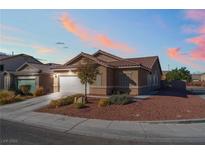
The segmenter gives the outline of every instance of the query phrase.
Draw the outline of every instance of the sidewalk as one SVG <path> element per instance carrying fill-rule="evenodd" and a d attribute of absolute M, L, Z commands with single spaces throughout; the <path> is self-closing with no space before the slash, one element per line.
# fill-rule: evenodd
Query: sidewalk
<path fill-rule="evenodd" d="M 52 99 L 60 97 L 63 94 L 51 94 L 51 95 L 38 98 L 19 103 L 14 104 L 0 107 L 0 118 L 11 121 L 23 123 L 38 127 L 41 127 L 66 133 L 74 134 L 107 138 L 111 138 L 125 140 L 141 141 L 150 143 L 154 142 L 170 144 L 184 143 L 185 142 L 188 144 L 205 143 L 205 123 L 178 124 L 174 123 L 147 123 L 131 121 L 116 121 L 100 120 L 83 118 L 71 117 L 46 113 L 39 113 L 32 111 L 47 104 Z"/>

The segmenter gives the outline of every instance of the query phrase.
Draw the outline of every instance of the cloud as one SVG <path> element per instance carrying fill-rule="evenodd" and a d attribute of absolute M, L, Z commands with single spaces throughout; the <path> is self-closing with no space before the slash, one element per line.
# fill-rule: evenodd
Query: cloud
<path fill-rule="evenodd" d="M 62 42 L 56 42 L 56 44 L 60 45 L 64 45 L 66 43 Z"/>
<path fill-rule="evenodd" d="M 86 28 L 81 25 L 80 25 L 72 20 L 69 15 L 64 13 L 64 14 L 60 16 L 60 22 L 64 28 L 68 31 L 72 33 L 76 36 L 83 41 L 90 43 L 95 46 L 98 46 L 106 48 L 110 48 L 118 50 L 122 52 L 129 53 L 133 53 L 131 52 L 137 51 L 135 49 L 128 46 L 127 44 L 113 40 L 108 36 L 104 34 L 96 33 Z"/>
<path fill-rule="evenodd" d="M 194 62 L 192 58 L 190 58 L 190 56 L 186 54 L 184 54 L 182 53 L 180 48 L 169 48 L 167 51 L 167 53 L 170 58 L 175 60 L 186 65 L 190 66 L 195 69 L 202 71 L 205 71 L 205 66 L 199 65 L 198 63 Z"/>
<path fill-rule="evenodd" d="M 186 18 L 191 20 L 201 22 L 205 22 L 205 10 L 188 10 L 187 12 L 186 10 L 185 16 Z"/>
<path fill-rule="evenodd" d="M 54 52 L 55 50 L 56 49 L 52 48 L 45 47 L 41 45 L 33 45 L 31 46 L 34 50 L 35 48 L 37 52 L 41 54 L 48 54 Z"/>
<path fill-rule="evenodd" d="M 24 31 L 16 27 L 4 24 L 0 23 L 0 29 L 3 33 L 4 31 L 17 32 L 22 32 Z"/>
<path fill-rule="evenodd" d="M 197 35 L 195 37 L 187 38 L 185 41 L 190 44 L 193 44 L 195 47 L 189 51 L 187 51 L 185 55 L 182 54 L 180 49 L 178 48 L 169 48 L 167 52 L 167 53 L 169 57 L 187 65 L 189 65 L 194 68 L 203 71 L 205 71 L 205 66 L 202 66 L 196 63 L 200 61 L 205 62 L 205 10 L 189 10 L 185 12 L 185 18 L 195 22 L 199 25 L 195 26 L 184 26 L 183 31 L 184 31 L 195 34 Z"/>
<path fill-rule="evenodd" d="M 196 47 L 192 50 L 188 52 L 190 52 L 190 56 L 194 59 L 199 60 L 205 60 L 205 10 L 188 10 L 187 12 L 186 10 L 185 17 L 188 19 L 195 21 L 199 23 L 199 26 L 197 27 L 195 32 L 197 36 L 190 38 L 189 38 L 186 40 L 187 42 L 195 45 Z"/>
<path fill-rule="evenodd" d="M 56 51 L 56 49 L 54 48 L 47 47 L 43 45 L 40 43 L 35 42 L 31 42 L 30 40 L 19 37 L 19 34 L 26 33 L 28 33 L 23 30 L 13 26 L 7 25 L 1 23 L 0 26 L 0 30 L 3 32 L 7 32 L 5 33 L 0 35 L 0 45 L 16 46 L 18 47 L 25 48 L 29 48 L 34 49 L 37 53 L 46 54 L 52 53 Z M 9 32 L 9 36 L 7 33 Z M 10 35 L 11 32 L 12 35 Z"/>
<path fill-rule="evenodd" d="M 46 54 L 52 53 L 56 51 L 56 49 L 54 48 L 46 47 L 43 45 L 36 43 L 29 42 L 22 39 L 22 38 L 6 35 L 0 35 L 0 45 L 19 46 L 17 47 L 26 48 L 30 48 L 34 49 L 37 53 Z"/>

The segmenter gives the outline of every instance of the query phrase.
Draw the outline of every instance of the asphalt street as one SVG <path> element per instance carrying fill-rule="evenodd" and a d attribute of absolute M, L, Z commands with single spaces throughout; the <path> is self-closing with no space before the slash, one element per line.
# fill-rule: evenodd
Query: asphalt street
<path fill-rule="evenodd" d="M 127 141 L 123 141 L 119 140 L 109 139 L 94 137 L 83 136 L 79 135 L 67 134 L 47 129 L 35 127 L 28 125 L 23 124 L 4 120 L 0 120 L 0 144 L 5 145 L 99 145 L 107 145 L 136 144 L 140 144 L 136 142 Z"/>

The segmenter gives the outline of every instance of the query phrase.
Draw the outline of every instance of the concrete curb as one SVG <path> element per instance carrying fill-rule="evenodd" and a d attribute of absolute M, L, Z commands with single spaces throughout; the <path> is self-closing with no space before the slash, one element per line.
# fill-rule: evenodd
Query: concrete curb
<path fill-rule="evenodd" d="M 172 120 L 163 120 L 149 121 L 135 121 L 133 122 L 140 123 L 144 123 L 157 124 L 161 124 L 159 123 L 164 124 L 170 124 L 168 123 L 172 124 L 176 123 L 174 124 L 183 124 L 198 123 L 205 123 L 205 118 L 201 118 L 203 119 L 186 119 Z"/>

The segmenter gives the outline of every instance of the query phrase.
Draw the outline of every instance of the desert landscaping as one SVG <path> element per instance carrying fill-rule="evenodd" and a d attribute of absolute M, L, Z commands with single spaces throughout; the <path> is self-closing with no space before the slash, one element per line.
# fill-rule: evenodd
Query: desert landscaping
<path fill-rule="evenodd" d="M 123 105 L 108 105 L 101 107 L 98 105 L 99 99 L 93 98 L 88 97 L 88 102 L 84 107 L 80 109 L 76 108 L 75 104 L 73 104 L 57 107 L 50 107 L 49 105 L 37 110 L 39 112 L 45 112 L 49 113 L 66 115 L 68 116 L 79 117 L 95 119 L 116 120 L 142 121 L 165 120 L 169 120 L 192 119 L 196 119 L 205 118 L 205 100 L 197 96 L 191 95 L 186 92 L 179 91 L 168 89 L 160 91 L 158 94 L 147 98 L 143 100 L 136 100 L 131 103 Z"/>

